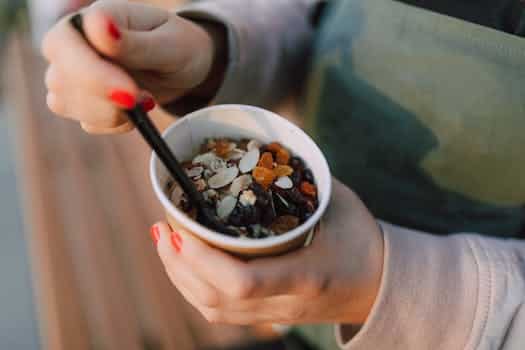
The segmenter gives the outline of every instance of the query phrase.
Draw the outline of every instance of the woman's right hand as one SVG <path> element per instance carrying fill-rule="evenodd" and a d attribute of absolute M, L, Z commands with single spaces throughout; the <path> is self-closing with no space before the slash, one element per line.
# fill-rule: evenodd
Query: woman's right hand
<path fill-rule="evenodd" d="M 68 18 L 64 18 L 51 29 L 44 39 L 43 52 L 50 64 L 46 76 L 46 85 L 48 89 L 47 104 L 53 112 L 63 117 L 79 121 L 83 129 L 91 133 L 104 134 L 126 132 L 133 128 L 121 110 L 139 103 L 147 110 L 153 109 L 156 101 L 160 103 L 171 102 L 191 92 L 198 92 L 201 86 L 209 85 L 210 76 L 218 55 L 222 34 L 218 32 L 218 25 L 201 25 L 180 17 L 174 13 L 151 6 L 123 1 L 101 0 L 82 10 L 86 35 L 89 41 L 104 58 L 97 54 L 71 26 Z"/>

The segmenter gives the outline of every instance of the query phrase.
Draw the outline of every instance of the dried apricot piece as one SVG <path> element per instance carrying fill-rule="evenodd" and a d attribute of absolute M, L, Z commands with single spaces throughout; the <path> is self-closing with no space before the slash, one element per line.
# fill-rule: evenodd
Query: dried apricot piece
<path fill-rule="evenodd" d="M 269 143 L 271 144 L 266 145 L 266 150 L 273 153 L 277 153 L 281 148 L 282 150 L 282 145 L 280 143 L 276 142 Z"/>
<path fill-rule="evenodd" d="M 290 159 L 290 155 L 288 151 L 286 149 L 282 148 L 278 150 L 276 156 L 276 162 L 281 165 L 288 165 Z"/>
<path fill-rule="evenodd" d="M 293 173 L 293 168 L 287 165 L 277 165 L 273 170 L 276 176 L 276 177 L 289 176 Z"/>
<path fill-rule="evenodd" d="M 259 167 L 263 167 L 267 169 L 273 169 L 273 165 L 274 161 L 272 153 L 268 152 L 264 152 L 259 160 L 258 165 Z"/>
<path fill-rule="evenodd" d="M 270 186 L 273 182 L 275 178 L 275 175 L 273 171 L 264 167 L 257 166 L 254 170 L 253 169 L 252 175 L 255 181 L 262 186 L 266 188 Z"/>
<path fill-rule="evenodd" d="M 306 181 L 303 181 L 300 186 L 300 189 L 302 193 L 308 196 L 315 197 L 317 192 L 316 186 Z"/>

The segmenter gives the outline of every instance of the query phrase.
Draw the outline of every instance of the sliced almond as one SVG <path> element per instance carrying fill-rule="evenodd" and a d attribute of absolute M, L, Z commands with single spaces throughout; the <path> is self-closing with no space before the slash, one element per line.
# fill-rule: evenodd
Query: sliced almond
<path fill-rule="evenodd" d="M 273 183 L 278 187 L 282 189 L 290 189 L 293 187 L 293 183 L 289 176 L 283 176 L 281 177 L 277 178 L 279 179 Z"/>
<path fill-rule="evenodd" d="M 226 219 L 231 213 L 234 209 L 237 204 L 237 199 L 232 196 L 228 196 L 218 202 L 217 209 L 217 214 L 220 219 Z"/>
<path fill-rule="evenodd" d="M 254 205 L 257 199 L 256 195 L 255 194 L 252 190 L 246 190 L 244 191 L 243 191 L 239 199 L 240 203 L 245 206 L 247 206 Z"/>
<path fill-rule="evenodd" d="M 230 152 L 226 158 L 227 161 L 232 160 L 237 160 L 242 159 L 242 158 L 245 154 L 247 152 L 237 148 Z"/>
<path fill-rule="evenodd" d="M 183 197 L 184 193 L 183 189 L 177 184 L 174 184 L 172 190 L 170 197 L 171 202 L 176 206 L 179 206 Z"/>
<path fill-rule="evenodd" d="M 239 168 L 242 173 L 247 173 L 251 171 L 256 167 L 259 160 L 260 154 L 258 147 L 247 152 L 240 161 L 239 164 Z"/>
<path fill-rule="evenodd" d="M 185 171 L 188 177 L 193 178 L 199 176 L 203 173 L 204 169 L 204 168 L 200 166 L 196 166 L 196 167 L 185 169 Z"/>
<path fill-rule="evenodd" d="M 210 189 L 208 190 L 203 192 L 203 196 L 205 200 L 209 201 L 213 201 L 217 199 L 219 197 L 219 193 L 216 191 L 212 189 Z"/>
<path fill-rule="evenodd" d="M 208 180 L 209 187 L 213 189 L 217 189 L 225 186 L 229 184 L 238 176 L 239 170 L 236 166 L 225 168 L 220 170 L 213 176 Z"/>
<path fill-rule="evenodd" d="M 250 186 L 253 181 L 251 175 L 247 174 L 238 177 L 234 180 L 233 181 L 230 187 L 230 192 L 233 196 L 237 197 L 241 191 L 242 191 L 246 189 Z"/>
<path fill-rule="evenodd" d="M 217 157 L 217 158 L 210 163 L 209 166 L 210 169 L 215 172 L 218 172 L 226 168 L 227 168 L 227 163 L 222 159 Z"/>
<path fill-rule="evenodd" d="M 253 139 L 248 142 L 247 146 L 246 146 L 248 151 L 250 151 L 254 149 L 261 149 L 259 148 L 263 145 L 257 140 Z"/>
<path fill-rule="evenodd" d="M 193 164 L 201 164 L 207 167 L 209 167 L 211 163 L 217 159 L 218 158 L 213 152 L 209 152 L 207 153 L 201 154 L 195 157 L 192 161 Z"/>

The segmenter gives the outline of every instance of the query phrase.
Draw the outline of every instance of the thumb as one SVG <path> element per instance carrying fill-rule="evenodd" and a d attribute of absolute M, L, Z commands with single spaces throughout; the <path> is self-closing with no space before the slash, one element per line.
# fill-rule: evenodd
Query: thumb
<path fill-rule="evenodd" d="M 169 12 L 154 7 L 132 4 L 126 6 L 122 4 L 117 13 L 114 8 L 102 8 L 96 7 L 88 10 L 84 17 L 85 32 L 90 42 L 99 52 L 113 61 L 131 69 L 154 69 L 164 66 L 169 62 L 173 62 L 174 52 L 173 45 L 167 45 L 173 38 L 173 31 L 174 23 L 169 20 Z M 145 10 L 141 12 L 137 11 L 137 6 Z"/>

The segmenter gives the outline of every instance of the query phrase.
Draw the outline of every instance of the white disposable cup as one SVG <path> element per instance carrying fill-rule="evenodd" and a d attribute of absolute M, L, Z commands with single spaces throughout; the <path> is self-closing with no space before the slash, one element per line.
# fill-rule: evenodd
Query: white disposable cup
<path fill-rule="evenodd" d="M 165 209 L 168 221 L 174 229 L 182 228 L 211 245 L 240 256 L 253 257 L 281 254 L 304 245 L 309 235 L 326 210 L 330 199 L 332 183 L 330 170 L 326 160 L 319 148 L 305 132 L 287 120 L 274 113 L 257 107 L 242 105 L 218 105 L 196 111 L 178 120 L 163 133 L 164 138 L 176 156 L 181 161 L 192 159 L 199 151 L 201 145 L 205 139 L 226 137 L 234 139 L 246 138 L 259 140 L 264 143 L 279 142 L 293 154 L 302 158 L 313 173 L 318 190 L 319 205 L 316 211 L 308 220 L 298 227 L 282 235 L 260 239 L 251 239 L 231 237 L 209 229 L 190 218 L 170 201 L 167 187 L 170 176 L 156 155 L 152 154 L 150 165 L 150 176 L 155 193 Z"/>

